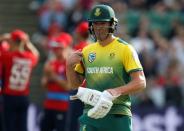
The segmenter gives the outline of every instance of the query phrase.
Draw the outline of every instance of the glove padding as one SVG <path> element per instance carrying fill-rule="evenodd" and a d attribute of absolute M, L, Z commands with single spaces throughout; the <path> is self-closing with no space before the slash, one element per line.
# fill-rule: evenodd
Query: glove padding
<path fill-rule="evenodd" d="M 81 87 L 79 87 L 78 90 L 77 94 L 73 96 L 70 96 L 70 100 L 80 99 L 80 100 L 86 104 L 88 104 L 92 106 L 95 106 L 97 103 L 102 93 L 102 92 L 92 89 Z"/>
<path fill-rule="evenodd" d="M 107 115 L 107 114 L 110 110 L 113 104 L 113 103 L 112 101 L 118 97 L 116 97 L 112 96 L 108 91 L 103 91 L 98 102 L 93 108 L 88 111 L 87 115 L 91 118 L 97 119 L 102 118 Z"/>

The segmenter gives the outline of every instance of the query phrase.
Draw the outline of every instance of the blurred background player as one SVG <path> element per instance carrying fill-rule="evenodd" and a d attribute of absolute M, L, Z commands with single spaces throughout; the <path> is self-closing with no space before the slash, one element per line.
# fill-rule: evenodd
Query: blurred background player
<path fill-rule="evenodd" d="M 63 34 L 52 39 L 52 42 L 50 42 L 50 49 L 52 50 L 53 54 L 52 58 L 51 58 L 45 63 L 43 75 L 42 80 L 42 86 L 47 90 L 45 102 L 44 100 L 44 114 L 43 119 L 41 123 L 41 131 L 65 131 L 67 114 L 69 106 L 69 93 L 66 89 L 68 84 L 67 83 L 66 76 L 65 71 L 66 73 L 65 60 L 64 51 L 67 46 L 68 41 L 65 38 L 67 34 L 63 35 Z"/>
<path fill-rule="evenodd" d="M 84 21 L 80 23 L 76 26 L 76 28 L 74 32 L 74 36 L 75 42 L 73 46 L 73 49 L 76 50 L 82 49 L 87 45 L 88 45 L 89 42 L 88 41 L 89 36 L 88 29 L 88 22 Z"/>
<path fill-rule="evenodd" d="M 77 25 L 75 30 L 74 33 L 75 44 L 74 42 L 73 46 L 73 50 L 81 50 L 90 43 L 89 42 L 88 40 L 89 38 L 88 27 L 88 22 L 84 21 L 83 21 Z M 78 118 L 82 115 L 83 109 L 83 105 L 84 107 L 83 103 L 79 100 L 74 100 L 76 101 L 70 101 L 69 116 L 69 124 L 68 128 L 69 127 L 67 131 L 78 131 L 79 129 L 79 122 Z M 73 95 L 77 93 L 77 90 L 74 90 L 70 92 L 70 95 Z M 85 86 L 85 82 L 83 83 L 84 85 L 82 86 Z"/>
<path fill-rule="evenodd" d="M 3 112 L 4 112 L 5 127 L 5 131 L 27 131 L 27 111 L 29 104 L 29 86 L 31 73 L 33 69 L 36 65 L 38 61 L 39 56 L 39 52 L 37 50 L 33 45 L 29 39 L 28 34 L 27 34 L 21 30 L 17 29 L 8 34 L 1 35 L 1 39 L 7 41 L 10 45 L 10 46 L 9 50 L 2 53 L 1 56 L 1 61 L 3 74 L 2 78 L 3 82 L 3 86 L 2 90 L 4 103 L 4 108 Z"/>
<path fill-rule="evenodd" d="M 2 71 L 2 63 L 1 56 L 3 52 L 8 50 L 9 48 L 9 44 L 5 41 L 4 40 L 4 36 L 0 36 L 0 131 L 4 131 L 3 115 L 3 106 L 2 91 L 3 82 L 2 84 L 3 81 L 2 80 L 2 74 L 3 76 Z"/>

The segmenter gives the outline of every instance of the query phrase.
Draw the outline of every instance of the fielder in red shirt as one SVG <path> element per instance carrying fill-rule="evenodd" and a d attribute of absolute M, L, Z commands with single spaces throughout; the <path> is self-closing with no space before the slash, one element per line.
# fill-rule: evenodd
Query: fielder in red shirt
<path fill-rule="evenodd" d="M 3 81 L 2 80 L 3 75 L 2 72 L 3 74 L 2 70 L 3 72 L 2 65 L 2 58 L 1 57 L 2 53 L 9 50 L 9 43 L 3 39 L 5 38 L 3 37 L 7 37 L 5 36 L 0 36 L 0 131 L 3 131 L 4 129 L 4 127 L 3 122 L 4 124 L 3 119 L 3 104 L 2 91 Z"/>
<path fill-rule="evenodd" d="M 54 56 L 54 58 L 49 59 L 45 64 L 43 77 L 42 78 L 42 86 L 47 90 L 45 102 L 44 100 L 44 114 L 43 119 L 41 123 L 41 131 L 53 131 L 51 130 L 58 131 L 65 131 L 66 127 L 66 123 L 67 113 L 69 106 L 69 94 L 67 90 L 66 90 L 68 85 L 66 79 L 66 69 L 64 53 L 64 49 L 65 49 L 67 45 L 64 37 L 60 36 L 53 38 L 52 43 L 50 43 L 50 48 L 52 49 Z"/>
<path fill-rule="evenodd" d="M 24 32 L 21 30 L 17 29 L 8 34 L 4 35 L 4 40 L 7 40 L 9 44 L 10 42 L 10 47 L 8 51 L 3 52 L 1 55 L 2 68 L 3 74 L 2 78 L 3 82 L 3 86 L 2 90 L 4 103 L 4 110 L 5 130 L 8 131 L 27 131 L 27 111 L 29 103 L 29 88 L 30 78 L 32 70 L 36 65 L 38 61 L 39 55 L 38 51 L 37 50 L 30 41 L 28 35 Z"/>

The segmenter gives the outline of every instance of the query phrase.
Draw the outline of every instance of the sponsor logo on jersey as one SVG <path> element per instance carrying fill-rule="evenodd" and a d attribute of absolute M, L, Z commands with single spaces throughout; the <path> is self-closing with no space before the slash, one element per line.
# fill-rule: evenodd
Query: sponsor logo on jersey
<path fill-rule="evenodd" d="M 87 73 L 92 74 L 98 74 L 96 73 L 101 74 L 113 74 L 113 67 L 88 67 L 87 69 Z"/>
<path fill-rule="evenodd" d="M 90 53 L 88 56 L 88 60 L 91 64 L 96 58 L 96 53 Z"/>
<path fill-rule="evenodd" d="M 110 59 L 113 59 L 115 57 L 115 53 L 114 52 L 110 53 L 110 57 L 109 55 Z"/>

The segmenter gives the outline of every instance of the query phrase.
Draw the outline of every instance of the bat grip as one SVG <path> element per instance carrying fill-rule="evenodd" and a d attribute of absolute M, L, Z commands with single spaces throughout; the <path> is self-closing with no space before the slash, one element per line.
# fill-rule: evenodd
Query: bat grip
<path fill-rule="evenodd" d="M 78 98 L 78 96 L 76 95 L 72 95 L 74 96 L 70 96 L 70 100 L 77 100 Z"/>

